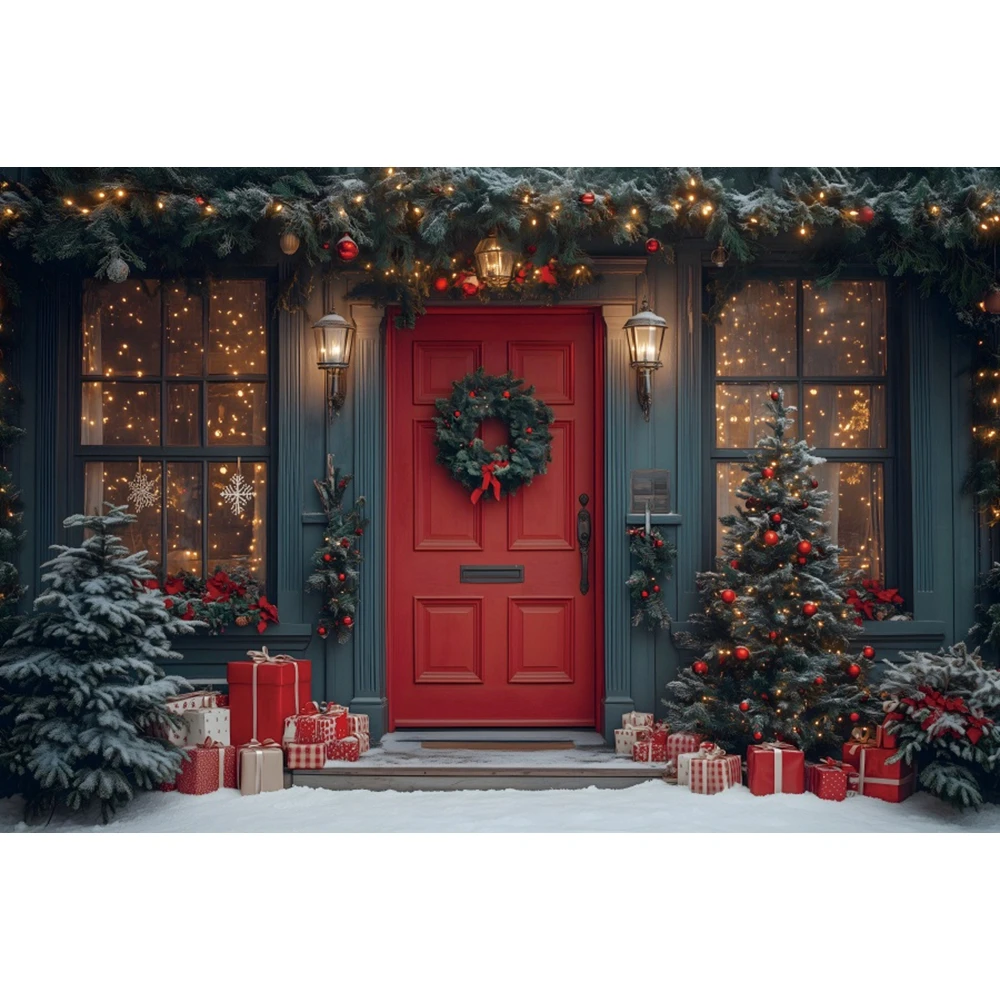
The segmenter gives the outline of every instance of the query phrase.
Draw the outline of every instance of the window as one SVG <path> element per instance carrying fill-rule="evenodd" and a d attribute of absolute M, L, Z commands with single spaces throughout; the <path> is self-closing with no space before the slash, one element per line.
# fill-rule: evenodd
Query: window
<path fill-rule="evenodd" d="M 103 501 L 128 505 L 139 518 L 125 542 L 133 549 L 146 549 L 162 575 L 189 572 L 201 577 L 221 567 L 230 571 L 241 566 L 258 579 L 266 580 L 268 480 L 270 451 L 268 407 L 270 353 L 264 280 L 218 280 L 194 287 L 174 282 L 128 281 L 119 285 L 91 282 L 84 289 L 80 379 L 80 430 L 78 454 L 82 467 L 84 510 L 103 510 Z M 238 505 L 221 495 L 239 473 L 254 494 Z M 151 485 L 147 502 L 133 494 L 139 476 Z"/>
<path fill-rule="evenodd" d="M 843 548 L 842 565 L 884 581 L 886 568 L 885 498 L 893 457 L 888 426 L 887 316 L 885 283 L 878 281 L 836 281 L 824 289 L 809 281 L 754 280 L 732 296 L 715 328 L 713 461 L 718 515 L 735 507 L 735 490 L 744 478 L 741 459 L 763 433 L 768 393 L 777 385 L 784 389 L 786 403 L 797 406 L 798 431 L 828 462 L 815 468 L 816 478 L 834 497 L 826 512 L 834 539 Z M 721 551 L 721 526 L 717 524 L 716 551 Z"/>

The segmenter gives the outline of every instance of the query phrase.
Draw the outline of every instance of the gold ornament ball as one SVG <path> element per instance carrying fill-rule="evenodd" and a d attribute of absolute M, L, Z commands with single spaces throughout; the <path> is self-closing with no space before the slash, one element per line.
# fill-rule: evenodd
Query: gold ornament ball
<path fill-rule="evenodd" d="M 993 315 L 1000 315 L 1000 285 L 996 285 L 989 291 L 984 300 L 984 308 L 987 313 Z"/>
<path fill-rule="evenodd" d="M 716 266 L 720 268 L 724 267 L 728 260 L 729 254 L 726 248 L 721 244 L 712 251 L 711 258 L 712 263 Z"/>
<path fill-rule="evenodd" d="M 290 232 L 285 232 L 280 236 L 279 243 L 280 249 L 287 255 L 292 255 L 296 253 L 300 246 L 300 240 L 298 236 Z"/>

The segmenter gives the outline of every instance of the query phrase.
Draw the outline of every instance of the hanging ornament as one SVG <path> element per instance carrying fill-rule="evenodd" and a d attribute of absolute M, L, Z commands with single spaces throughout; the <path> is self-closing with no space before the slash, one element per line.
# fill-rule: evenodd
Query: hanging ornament
<path fill-rule="evenodd" d="M 806 565 L 808 561 L 806 557 L 802 556 L 798 556 L 796 562 L 800 565 Z"/>
<path fill-rule="evenodd" d="M 772 523 L 776 524 L 780 524 L 782 521 L 782 516 L 779 512 L 775 512 L 770 515 L 770 519 Z"/>
<path fill-rule="evenodd" d="M 780 539 L 778 533 L 772 530 L 767 530 L 763 536 L 763 540 L 766 545 L 771 546 L 778 544 Z"/>
<path fill-rule="evenodd" d="M 762 740 L 763 736 L 762 731 L 755 731 L 753 735 L 755 740 L 758 741 Z"/>
<path fill-rule="evenodd" d="M 875 648 L 867 644 L 862 651 L 863 656 L 868 659 L 873 659 L 875 656 Z"/>
<path fill-rule="evenodd" d="M 745 661 L 749 659 L 751 654 L 749 649 L 744 646 L 737 646 L 735 649 L 734 654 L 737 660 L 741 661 Z"/>
<path fill-rule="evenodd" d="M 727 262 L 730 254 L 721 242 L 712 252 L 710 261 L 720 268 L 724 267 Z"/>
<path fill-rule="evenodd" d="M 298 250 L 300 246 L 300 240 L 298 236 L 291 232 L 284 232 L 279 239 L 279 246 L 282 252 L 287 255 L 294 255 Z"/>
<path fill-rule="evenodd" d="M 336 248 L 337 253 L 341 260 L 348 262 L 352 261 L 358 257 L 360 249 L 357 243 L 348 235 L 345 234 L 337 241 Z"/>
<path fill-rule="evenodd" d="M 735 602 L 736 598 L 736 593 L 730 589 L 726 589 L 721 592 L 720 597 L 724 603 L 731 604 Z"/>
<path fill-rule="evenodd" d="M 237 471 L 232 477 L 228 485 L 222 490 L 220 495 L 227 504 L 234 515 L 241 516 L 244 509 L 255 496 L 255 491 L 252 484 L 248 483 L 242 475 L 240 458 L 237 462 Z"/>
<path fill-rule="evenodd" d="M 352 616 L 346 615 L 342 618 L 342 622 L 346 627 L 350 627 L 354 624 Z"/>
<path fill-rule="evenodd" d="M 818 606 L 814 603 L 808 602 L 803 605 L 802 610 L 803 614 L 807 617 L 812 617 L 818 610 Z"/>
<path fill-rule="evenodd" d="M 771 642 L 775 642 L 779 639 L 779 634 L 776 630 L 769 631 L 769 639 Z"/>
<path fill-rule="evenodd" d="M 646 240 L 645 247 L 647 253 L 652 254 L 658 253 L 661 249 L 662 245 L 658 239 L 651 237 Z"/>
<path fill-rule="evenodd" d="M 851 663 L 847 671 L 850 677 L 854 678 L 858 677 L 861 671 L 860 666 L 856 663 Z"/>
<path fill-rule="evenodd" d="M 763 478 L 768 479 L 773 479 L 775 473 L 773 468 L 769 467 L 765 467 L 762 471 Z"/>
<path fill-rule="evenodd" d="M 871 223 L 875 217 L 875 212 L 873 208 L 867 204 L 858 209 L 857 217 L 860 222 L 866 224 Z"/>
<path fill-rule="evenodd" d="M 770 394 L 770 399 L 775 402 L 779 401 L 780 397 L 780 393 L 777 391 L 772 391 Z"/>
<path fill-rule="evenodd" d="M 732 559 L 729 564 L 732 569 L 737 570 L 739 569 L 739 561 L 736 559 Z"/>
<path fill-rule="evenodd" d="M 985 297 L 983 301 L 985 311 L 991 315 L 1000 315 L 1000 284 L 992 288 Z"/>
<path fill-rule="evenodd" d="M 120 283 L 126 280 L 129 275 L 129 266 L 121 257 L 117 257 L 109 262 L 106 271 L 108 279 L 116 283 Z"/>
<path fill-rule="evenodd" d="M 739 706 L 740 710 L 745 713 L 749 711 L 750 707 L 750 703 L 746 700 L 740 702 Z"/>
<path fill-rule="evenodd" d="M 811 487 L 814 489 L 818 488 L 819 484 L 817 480 L 813 479 L 810 482 Z"/>
<path fill-rule="evenodd" d="M 695 673 L 701 675 L 707 673 L 708 669 L 708 664 L 703 660 L 697 660 L 692 664 L 692 668 Z"/>
<path fill-rule="evenodd" d="M 158 492 L 154 482 L 143 473 L 141 465 L 141 458 L 138 458 L 138 471 L 129 484 L 128 491 L 128 498 L 133 510 L 137 513 L 148 507 L 152 507 L 156 505 L 158 498 Z"/>
<path fill-rule="evenodd" d="M 592 206 L 596 201 L 596 197 L 594 193 L 590 191 L 582 193 L 579 197 L 579 201 L 586 206 Z"/>
<path fill-rule="evenodd" d="M 809 554 L 812 550 L 812 545 L 810 541 L 806 540 L 801 540 L 796 547 L 798 553 L 805 556 Z"/>
<path fill-rule="evenodd" d="M 435 279 L 434 284 L 435 291 L 444 292 L 448 289 L 449 283 L 448 278 L 442 275 Z"/>
<path fill-rule="evenodd" d="M 814 680 L 814 684 L 818 686 L 822 686 L 825 682 L 825 678 L 822 676 L 817 676 Z"/>

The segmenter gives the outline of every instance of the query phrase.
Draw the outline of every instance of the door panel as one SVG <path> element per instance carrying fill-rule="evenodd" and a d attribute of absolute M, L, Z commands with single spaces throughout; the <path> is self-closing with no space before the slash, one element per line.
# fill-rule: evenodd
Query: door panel
<path fill-rule="evenodd" d="M 595 525 L 600 523 L 600 399 L 596 355 L 600 323 L 594 311 L 580 308 L 470 310 L 441 308 L 419 317 L 413 330 L 389 328 L 389 450 L 388 643 L 389 718 L 392 726 L 593 726 L 596 722 L 600 586 L 580 595 L 580 561 L 576 533 L 579 494 L 588 493 Z M 552 458 L 547 471 L 514 496 L 472 504 L 469 493 L 436 461 L 434 400 L 451 394 L 453 382 L 482 365 L 492 375 L 510 370 L 536 388 L 537 396 L 554 410 Z M 462 582 L 462 566 L 523 567 L 521 582 L 499 582 Z M 591 580 L 598 579 L 601 551 L 597 530 L 591 542 Z M 482 432 L 485 441 L 500 443 L 506 434 L 502 424 L 489 422 Z"/>

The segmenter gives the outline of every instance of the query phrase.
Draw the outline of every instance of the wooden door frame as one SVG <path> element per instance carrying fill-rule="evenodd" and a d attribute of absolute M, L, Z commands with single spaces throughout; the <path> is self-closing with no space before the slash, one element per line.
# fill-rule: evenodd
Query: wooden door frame
<path fill-rule="evenodd" d="M 594 640 L 594 730 L 603 731 L 602 707 L 605 683 L 604 619 L 605 615 L 604 571 L 605 561 L 605 423 L 604 419 L 606 326 L 600 305 L 573 305 L 551 306 L 441 304 L 426 307 L 426 315 L 508 315 L 592 316 L 593 326 L 594 373 L 593 377 L 595 462 L 594 469 L 594 492 L 591 509 L 595 529 L 592 534 L 590 551 L 595 605 Z M 393 707 L 395 681 L 392 668 L 394 645 L 398 644 L 398 638 L 394 640 L 392 594 L 389 585 L 389 567 L 395 539 L 393 519 L 388 516 L 389 499 L 387 494 L 385 563 L 382 567 L 386 608 L 385 625 L 385 687 L 387 732 L 395 731 Z M 385 314 L 385 355 L 386 427 L 385 482 L 390 482 L 389 470 L 397 393 L 395 370 L 396 354 L 395 333 L 399 307 L 388 307 Z"/>

